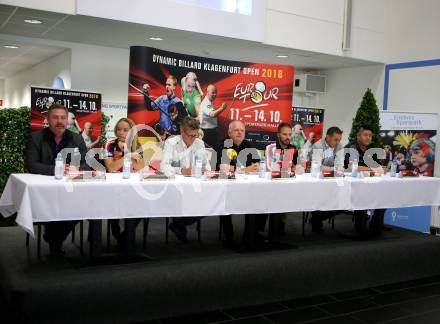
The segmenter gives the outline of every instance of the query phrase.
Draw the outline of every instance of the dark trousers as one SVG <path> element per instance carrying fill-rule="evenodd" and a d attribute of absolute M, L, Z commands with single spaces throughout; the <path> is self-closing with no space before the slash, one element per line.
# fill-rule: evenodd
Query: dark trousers
<path fill-rule="evenodd" d="M 111 232 L 113 236 L 117 239 L 120 237 L 121 231 L 120 224 L 120 220 L 118 219 L 110 219 L 109 222 L 110 222 Z"/>
<path fill-rule="evenodd" d="M 368 215 L 367 210 L 360 210 L 354 211 L 354 222 L 355 232 L 360 235 L 371 234 L 380 235 L 382 232 L 384 220 L 384 216 L 386 209 L 376 209 L 368 224 L 369 215 Z M 336 211 L 316 211 L 312 212 L 312 217 L 311 222 L 313 226 L 321 227 L 323 221 L 335 216 L 344 212 L 338 210 Z"/>
<path fill-rule="evenodd" d="M 110 222 L 111 230 L 112 234 L 116 240 L 118 240 L 122 237 L 121 236 L 120 219 L 111 219 Z M 140 223 L 142 219 L 141 218 L 137 218 L 135 224 L 135 229 L 139 223 Z"/>
<path fill-rule="evenodd" d="M 217 128 L 212 128 L 210 129 L 202 129 L 204 133 L 203 140 L 208 146 L 215 149 L 218 145 L 218 139 Z"/>
<path fill-rule="evenodd" d="M 186 234 L 187 230 L 186 227 L 191 225 L 195 223 L 197 221 L 203 218 L 204 217 L 174 217 L 173 219 L 173 223 L 178 227 L 181 232 Z"/>
<path fill-rule="evenodd" d="M 243 236 L 245 240 L 249 231 L 249 223 L 248 219 L 251 217 L 255 217 L 255 221 L 254 236 L 259 232 L 264 232 L 267 220 L 268 214 L 250 214 L 245 216 L 246 218 L 245 223 L 245 227 Z M 226 215 L 224 216 L 220 216 L 220 220 L 224 235 L 226 240 L 233 239 L 234 233 L 232 219 L 231 215 Z"/>
<path fill-rule="evenodd" d="M 369 215 L 368 215 L 367 210 L 359 210 L 354 212 L 354 220 L 355 230 L 357 234 L 361 235 L 365 235 L 372 234 L 376 236 L 380 236 L 382 234 L 384 221 L 384 216 L 386 209 L 376 209 L 371 217 L 371 218 L 368 224 Z"/>
<path fill-rule="evenodd" d="M 310 214 L 312 214 L 312 217 L 310 221 L 314 226 L 317 226 L 322 227 L 322 222 L 341 213 L 345 212 L 341 210 L 333 210 L 331 211 L 314 211 Z"/>
<path fill-rule="evenodd" d="M 69 234 L 74 228 L 79 221 L 75 220 L 73 221 L 68 221 L 48 222 L 44 224 L 45 231 L 44 236 L 45 241 L 49 244 L 50 247 L 57 248 L 61 248 L 62 244 Z"/>

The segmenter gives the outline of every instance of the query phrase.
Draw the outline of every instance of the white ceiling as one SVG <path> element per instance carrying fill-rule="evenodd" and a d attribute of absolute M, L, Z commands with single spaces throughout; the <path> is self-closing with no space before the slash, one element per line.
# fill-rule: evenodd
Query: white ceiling
<path fill-rule="evenodd" d="M 66 48 L 45 45 L 41 46 L 32 44 L 28 44 L 18 40 L 12 41 L 4 40 L 0 39 L 0 79 L 2 79 L 27 69 L 52 57 L 66 50 Z M 41 36 L 50 28 L 60 21 L 58 15 L 45 12 L 26 9 L 2 5 L 0 5 L 0 32 L 16 35 L 25 35 Z M 38 18 L 46 23 L 36 26 L 25 23 L 23 19 L 29 19 L 32 18 Z M 6 45 L 14 45 L 19 47 L 16 49 L 8 49 L 4 47 Z"/>
<path fill-rule="evenodd" d="M 80 43 L 121 48 L 127 48 L 133 45 L 144 45 L 187 54 L 242 61 L 282 64 L 289 64 L 304 70 L 319 70 L 373 64 L 372 62 L 343 57 L 315 53 L 272 46 L 254 42 L 150 26 L 83 16 L 61 14 L 4 5 L 0 5 L 0 33 L 18 36 Z M 67 47 L 58 47 L 7 41 L 0 39 L 0 78 L 4 78 L 37 64 L 67 49 Z M 37 19 L 43 22 L 39 25 L 32 25 L 25 23 L 23 19 Z M 20 49 L 5 49 L 2 45 L 17 45 Z M 276 58 L 276 54 L 286 54 L 290 56 L 286 59 Z M 148 37 L 162 37 L 164 41 L 151 41 Z"/>
<path fill-rule="evenodd" d="M 17 49 L 10 49 L 4 48 L 4 45 L 11 45 L 11 42 L 2 40 L 0 38 L 0 79 L 3 79 L 25 70 L 58 54 L 66 50 L 65 48 L 49 46 L 40 47 L 40 46 L 31 45 L 20 42 L 15 42 L 12 44 L 20 47 Z"/>

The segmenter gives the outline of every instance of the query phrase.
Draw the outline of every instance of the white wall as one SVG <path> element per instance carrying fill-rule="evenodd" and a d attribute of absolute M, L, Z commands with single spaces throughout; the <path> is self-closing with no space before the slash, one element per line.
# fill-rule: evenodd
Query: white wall
<path fill-rule="evenodd" d="M 383 0 L 353 0 L 352 14 L 352 50 L 348 52 L 342 52 L 344 5 L 344 0 L 267 0 L 265 43 L 272 45 L 343 56 L 351 57 L 379 62 L 385 62 L 385 53 L 384 49 L 385 43 L 385 5 Z"/>
<path fill-rule="evenodd" d="M 266 28 L 265 43 L 273 45 L 332 54 L 339 54 L 341 46 L 342 36 L 343 7 L 344 0 L 311 0 L 307 1 L 295 0 L 286 1 L 284 0 L 268 0 L 266 11 Z"/>
<path fill-rule="evenodd" d="M 38 64 L 31 68 L 5 79 L 4 84 L 5 98 L 5 107 L 12 107 L 29 106 L 31 101 L 30 96 L 30 85 L 51 87 L 54 79 L 59 76 L 64 80 L 66 89 L 71 87 L 71 51 L 67 50 L 43 62 Z"/>
<path fill-rule="evenodd" d="M 70 14 L 74 14 L 75 10 L 76 0 L 34 0 L 2 0 L 2 4 L 10 5 L 40 10 L 44 10 L 62 13 Z"/>
<path fill-rule="evenodd" d="M 390 71 L 389 87 L 388 98 L 388 109 L 391 110 L 414 111 L 425 112 L 440 112 L 439 106 L 440 102 L 440 65 L 436 66 L 391 70 Z"/>
<path fill-rule="evenodd" d="M 386 53 L 385 49 L 387 45 L 386 40 L 387 17 L 385 7 L 387 0 L 353 0 L 352 31 L 351 39 L 352 49 L 347 54 L 343 55 L 361 59 L 364 59 L 382 63 L 386 62 Z"/>
<path fill-rule="evenodd" d="M 127 86 L 129 66 L 129 50 L 123 49 L 77 44 L 71 44 L 72 50 L 72 61 L 71 65 L 72 77 L 72 89 L 94 91 L 102 93 L 102 98 L 103 102 L 121 103 L 126 103 L 128 94 Z"/>
<path fill-rule="evenodd" d="M 387 21 L 386 46 L 387 63 L 393 63 L 434 59 L 440 58 L 440 44 L 439 40 L 440 22 L 439 16 L 440 10 L 440 1 L 436 0 L 386 0 Z"/>
<path fill-rule="evenodd" d="M 367 88 L 370 88 L 375 96 L 379 109 L 382 109 L 383 95 L 384 65 L 380 64 L 358 67 L 352 67 L 348 68 L 334 69 L 323 71 L 320 73 L 327 75 L 327 93 L 318 95 L 308 96 L 298 93 L 294 94 L 293 104 L 297 106 L 305 106 L 316 107 L 325 109 L 324 122 L 325 131 L 329 126 L 338 126 L 344 131 L 343 140 L 344 145 L 348 142 L 348 138 L 351 128 L 353 119 Z"/>
<path fill-rule="evenodd" d="M 252 3 L 252 15 L 246 15 L 208 8 L 222 7 L 230 1 L 216 0 L 206 1 L 204 6 L 190 5 L 195 1 L 189 0 L 131 0 L 127 8 L 127 1 L 113 0 L 77 0 L 77 14 L 142 24 L 202 33 L 255 41 L 263 42 L 264 32 L 265 0 L 250 0 Z"/>

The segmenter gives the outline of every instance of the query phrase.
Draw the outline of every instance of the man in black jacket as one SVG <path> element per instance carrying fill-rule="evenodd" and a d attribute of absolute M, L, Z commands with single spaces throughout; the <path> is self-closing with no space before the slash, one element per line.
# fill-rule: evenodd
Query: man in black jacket
<path fill-rule="evenodd" d="M 372 155 L 367 152 L 371 147 L 373 135 L 372 128 L 366 125 L 362 125 L 357 134 L 356 142 L 347 144 L 344 148 L 351 150 L 351 153 L 356 153 L 352 156 L 349 151 L 345 154 L 344 165 L 345 170 L 350 168 L 355 158 L 358 160 L 358 172 L 373 172 L 381 174 L 388 171 L 387 167 L 381 167 L 378 162 L 379 162 L 378 157 L 374 158 L 374 154 Z M 381 236 L 383 230 L 385 209 L 376 209 L 374 210 L 358 210 L 354 211 L 354 224 L 356 233 L 364 237 L 372 236 L 377 237 Z M 367 165 L 368 158 L 376 163 L 377 167 Z M 367 228 L 367 224 L 369 218 L 371 218 L 368 225 L 370 230 L 369 232 Z"/>
<path fill-rule="evenodd" d="M 239 121 L 233 121 L 229 124 L 228 133 L 228 137 L 217 150 L 217 170 L 225 172 L 234 171 L 238 169 L 243 169 L 247 173 L 258 172 L 260 159 L 257 149 L 253 147 L 251 143 L 245 140 L 245 126 L 243 122 Z M 263 232 L 267 218 L 267 214 L 262 214 L 260 215 L 246 215 L 246 220 L 244 234 L 243 236 L 245 244 L 252 238 L 248 235 L 254 235 L 254 237 L 257 242 L 261 242 L 263 239 L 259 232 Z M 232 248 L 236 245 L 234 240 L 233 227 L 231 215 L 227 215 L 223 216 L 220 216 L 220 219 L 225 237 L 225 245 Z M 255 222 L 256 224 L 254 233 L 249 233 L 248 221 L 255 216 Z"/>
<path fill-rule="evenodd" d="M 27 156 L 26 163 L 27 169 L 30 173 L 54 176 L 55 161 L 57 154 L 65 148 L 78 148 L 80 155 L 81 153 L 80 169 L 88 169 L 85 160 L 87 150 L 82 136 L 69 131 L 67 127 L 68 112 L 67 108 L 61 105 L 55 104 L 50 107 L 47 114 L 48 127 L 30 134 L 27 149 Z M 49 245 L 51 254 L 64 254 L 61 248 L 63 242 L 74 227 L 77 221 L 60 221 L 58 222 L 47 222 L 45 225 L 45 232 L 43 236 L 45 240 Z M 65 173 L 77 171 L 77 167 L 70 165 L 71 157 L 66 157 Z"/>

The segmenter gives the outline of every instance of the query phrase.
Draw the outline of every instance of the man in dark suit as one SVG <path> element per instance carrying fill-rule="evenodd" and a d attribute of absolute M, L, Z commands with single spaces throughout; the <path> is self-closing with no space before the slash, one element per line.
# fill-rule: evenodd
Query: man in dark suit
<path fill-rule="evenodd" d="M 27 169 L 30 173 L 54 176 L 55 161 L 57 154 L 65 148 L 78 148 L 80 155 L 81 153 L 80 169 L 84 170 L 89 169 L 85 162 L 85 158 L 87 151 L 83 138 L 79 135 L 67 130 L 68 109 L 61 105 L 55 104 L 50 107 L 47 114 L 48 127 L 30 134 L 27 149 L 27 154 L 26 163 Z M 77 221 L 61 221 L 59 222 L 47 222 L 45 225 L 45 232 L 43 236 L 45 240 L 49 245 L 51 254 L 65 254 L 61 248 L 63 242 L 74 227 Z M 77 167 L 70 165 L 71 156 L 66 156 L 65 173 L 78 171 Z"/>

